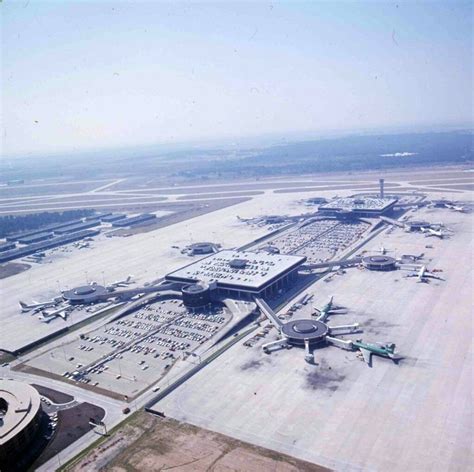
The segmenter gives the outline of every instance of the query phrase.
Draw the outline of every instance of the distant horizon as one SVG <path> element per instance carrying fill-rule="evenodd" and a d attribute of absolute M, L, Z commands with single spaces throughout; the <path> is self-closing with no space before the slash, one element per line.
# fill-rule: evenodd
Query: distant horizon
<path fill-rule="evenodd" d="M 2 159 L 8 160 L 38 158 L 55 158 L 59 157 L 72 158 L 80 155 L 89 156 L 115 152 L 121 154 L 139 153 L 141 152 L 166 153 L 207 150 L 236 150 L 259 149 L 294 143 L 309 141 L 327 140 L 347 137 L 410 134 L 462 132 L 474 132 L 474 124 L 465 123 L 465 124 L 436 124 L 415 127 L 411 126 L 400 126 L 366 129 L 346 129 L 318 131 L 292 131 L 285 134 L 281 133 L 273 133 L 223 137 L 220 139 L 204 138 L 200 140 L 167 142 L 161 143 L 145 143 L 133 145 L 104 147 L 99 148 L 66 149 L 53 152 L 40 151 L 11 155 L 2 155 Z"/>
<path fill-rule="evenodd" d="M 155 146 L 205 145 L 212 143 L 283 139 L 391 129 L 454 126 L 473 122 L 473 5 L 470 1 L 434 2 L 418 1 L 346 2 L 213 2 L 111 2 L 107 0 L 56 2 L 37 1 L 33 2 L 3 2 L 1 29 L 2 38 L 2 113 L 1 146 L 4 157 L 35 156 Z"/>

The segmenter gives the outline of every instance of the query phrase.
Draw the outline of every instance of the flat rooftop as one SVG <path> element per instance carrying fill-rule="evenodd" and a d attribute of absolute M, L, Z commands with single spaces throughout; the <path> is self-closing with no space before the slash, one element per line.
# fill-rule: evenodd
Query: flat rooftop
<path fill-rule="evenodd" d="M 354 211 L 384 211 L 396 203 L 398 199 L 390 198 L 366 197 L 347 197 L 343 198 L 338 198 L 327 203 L 319 206 L 319 210 L 331 210 Z"/>
<path fill-rule="evenodd" d="M 169 280 L 186 282 L 190 283 L 200 281 L 208 283 L 216 282 L 225 288 L 230 288 L 254 290 L 259 290 L 302 264 L 306 261 L 306 257 L 278 254 L 256 253 L 252 252 L 231 250 L 223 250 L 168 274 L 165 278 Z"/>

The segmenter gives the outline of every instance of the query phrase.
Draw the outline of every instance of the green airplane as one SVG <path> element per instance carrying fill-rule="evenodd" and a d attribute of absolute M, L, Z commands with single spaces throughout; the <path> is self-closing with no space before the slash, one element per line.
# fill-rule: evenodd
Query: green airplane
<path fill-rule="evenodd" d="M 401 359 L 395 353 L 395 349 L 396 345 L 393 343 L 382 344 L 384 343 L 371 344 L 365 343 L 360 340 L 352 341 L 352 345 L 355 349 L 359 349 L 362 354 L 364 361 L 371 367 L 372 355 L 377 355 L 381 357 L 389 358 L 395 361 Z"/>
<path fill-rule="evenodd" d="M 327 318 L 333 307 L 333 300 L 334 296 L 331 296 L 329 302 L 320 309 L 318 309 L 314 307 L 317 312 L 317 318 L 316 316 L 317 321 L 320 321 L 325 322 Z"/>

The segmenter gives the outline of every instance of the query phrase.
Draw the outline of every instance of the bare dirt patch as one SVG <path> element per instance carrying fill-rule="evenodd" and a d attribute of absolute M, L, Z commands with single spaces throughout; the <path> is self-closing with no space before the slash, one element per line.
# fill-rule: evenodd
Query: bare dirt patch
<path fill-rule="evenodd" d="M 8 264 L 4 264 L 0 265 L 0 279 L 3 279 L 17 274 L 27 270 L 31 268 L 31 265 L 22 263 L 6 263 Z"/>
<path fill-rule="evenodd" d="M 34 384 L 31 385 L 39 392 L 39 394 L 46 397 L 56 404 L 63 404 L 68 403 L 74 400 L 74 397 L 68 394 L 46 387 Z"/>
<path fill-rule="evenodd" d="M 67 469 L 76 471 L 93 470 L 100 470 L 117 472 L 127 470 L 161 471 L 165 470 L 222 472 L 227 471 L 250 471 L 307 472 L 323 472 L 329 469 L 263 448 L 258 447 L 223 435 L 170 419 L 159 419 L 146 413 L 139 413 L 134 420 L 121 428 L 104 443 L 90 453 L 79 462 Z"/>

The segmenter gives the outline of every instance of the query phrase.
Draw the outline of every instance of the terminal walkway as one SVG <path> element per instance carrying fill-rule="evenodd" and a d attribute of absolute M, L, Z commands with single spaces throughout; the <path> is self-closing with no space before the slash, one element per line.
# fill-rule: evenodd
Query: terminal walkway
<path fill-rule="evenodd" d="M 283 324 L 276 314 L 263 299 L 259 297 L 255 297 L 254 300 L 256 304 L 261 311 L 270 321 L 279 331 Z"/>

